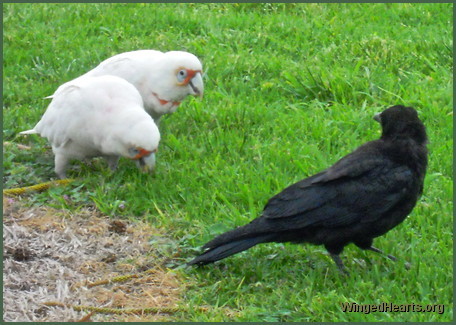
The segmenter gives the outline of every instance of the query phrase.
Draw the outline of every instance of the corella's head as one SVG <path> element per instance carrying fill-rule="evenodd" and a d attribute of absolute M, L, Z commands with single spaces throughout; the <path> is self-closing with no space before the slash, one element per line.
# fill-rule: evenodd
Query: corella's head
<path fill-rule="evenodd" d="M 199 59 L 194 55 L 190 53 L 181 51 L 171 51 L 165 53 L 166 60 L 169 60 L 171 68 L 174 68 L 174 74 L 176 79 L 175 84 L 182 89 L 185 95 L 190 95 L 202 97 L 204 92 L 204 86 L 202 78 L 202 65 Z"/>
<path fill-rule="evenodd" d="M 163 71 L 159 74 L 163 79 L 157 83 L 157 94 L 161 100 L 174 101 L 174 102 L 183 100 L 186 96 L 190 95 L 202 97 L 204 92 L 204 86 L 202 78 L 202 64 L 196 56 L 190 53 L 181 51 L 171 51 L 165 53 L 160 63 L 160 69 Z"/>
<path fill-rule="evenodd" d="M 132 127 L 126 136 L 125 141 L 123 141 L 123 152 L 122 156 L 126 157 L 135 161 L 139 169 L 140 169 L 144 172 L 150 172 L 155 170 L 156 158 L 155 156 L 158 149 L 160 138 L 159 130 L 153 120 L 150 118 L 142 121 Z"/>

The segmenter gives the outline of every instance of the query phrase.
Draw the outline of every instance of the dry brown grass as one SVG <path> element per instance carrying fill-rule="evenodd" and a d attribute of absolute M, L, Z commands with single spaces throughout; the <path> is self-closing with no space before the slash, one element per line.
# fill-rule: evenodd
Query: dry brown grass
<path fill-rule="evenodd" d="M 93 313 L 86 310 L 74 310 L 73 306 L 88 306 L 125 309 L 162 308 L 173 308 L 177 306 L 182 289 L 181 281 L 176 273 L 162 267 L 163 260 L 148 243 L 150 236 L 159 233 L 146 224 L 110 219 L 92 208 L 83 208 L 76 212 L 58 210 L 48 207 L 39 207 L 27 208 L 18 198 L 3 198 L 3 216 L 4 292 L 3 317 L 4 321 L 128 321 L 159 321 L 170 320 L 171 315 L 164 313 L 131 314 Z M 47 306 L 46 302 L 56 302 L 62 306 Z"/>

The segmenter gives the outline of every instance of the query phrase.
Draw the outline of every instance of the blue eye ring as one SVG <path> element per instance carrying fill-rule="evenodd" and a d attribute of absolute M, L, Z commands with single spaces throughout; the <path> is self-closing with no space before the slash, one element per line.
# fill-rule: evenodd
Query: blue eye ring
<path fill-rule="evenodd" d="M 131 156 L 133 157 L 139 154 L 140 153 L 139 149 L 135 148 L 129 148 L 128 151 L 130 155 Z"/>
<path fill-rule="evenodd" d="M 177 72 L 177 78 L 178 82 L 182 83 L 183 82 L 186 80 L 188 74 L 187 70 L 183 69 Z"/>

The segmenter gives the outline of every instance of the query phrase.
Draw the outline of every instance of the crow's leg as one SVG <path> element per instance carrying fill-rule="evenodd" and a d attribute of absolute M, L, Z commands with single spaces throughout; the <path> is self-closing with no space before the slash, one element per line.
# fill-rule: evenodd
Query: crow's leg
<path fill-rule="evenodd" d="M 346 268 L 341 259 L 339 255 L 337 254 L 330 253 L 330 255 L 333 260 L 337 266 L 340 272 L 346 275 L 349 275 L 349 271 Z"/>
<path fill-rule="evenodd" d="M 381 250 L 372 246 L 373 242 L 373 239 L 369 238 L 364 238 L 363 240 L 359 239 L 355 241 L 354 240 L 355 245 L 364 250 L 370 250 L 385 256 L 394 261 L 397 261 L 397 258 L 391 255 L 388 255 L 386 254 Z"/>
<path fill-rule="evenodd" d="M 349 273 L 342 261 L 339 255 L 341 254 L 345 245 L 341 245 L 340 243 L 331 245 L 332 244 L 328 243 L 324 245 L 326 249 L 337 266 L 340 272 L 346 275 L 349 275 Z"/>
<path fill-rule="evenodd" d="M 385 256 L 391 260 L 396 262 L 397 260 L 397 258 L 395 256 L 384 253 L 383 251 L 375 247 L 371 246 L 365 249 L 370 250 Z"/>
<path fill-rule="evenodd" d="M 383 255 L 384 256 L 385 256 L 389 259 L 395 262 L 399 260 L 395 257 L 395 256 L 384 253 L 383 251 L 375 247 L 371 246 L 367 248 L 367 249 Z M 409 262 L 405 262 L 404 265 L 407 270 L 408 270 L 411 268 L 411 264 Z"/>
<path fill-rule="evenodd" d="M 355 245 L 364 250 L 369 250 L 380 254 L 395 262 L 399 260 L 395 257 L 395 256 L 384 253 L 383 251 L 373 246 L 372 247 L 373 239 L 366 239 L 361 241 L 359 240 L 355 242 Z M 406 269 L 410 269 L 410 263 L 406 262 L 405 265 Z"/>

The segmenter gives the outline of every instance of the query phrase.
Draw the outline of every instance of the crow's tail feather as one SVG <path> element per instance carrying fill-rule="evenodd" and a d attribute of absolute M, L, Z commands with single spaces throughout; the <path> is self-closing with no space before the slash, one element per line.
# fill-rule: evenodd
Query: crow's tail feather
<path fill-rule="evenodd" d="M 248 249 L 260 243 L 269 242 L 273 238 L 273 234 L 268 234 L 264 235 L 259 235 L 255 237 L 241 239 L 226 243 L 220 245 L 212 248 L 202 254 L 186 264 L 191 265 L 197 264 L 202 265 L 212 263 Z"/>

